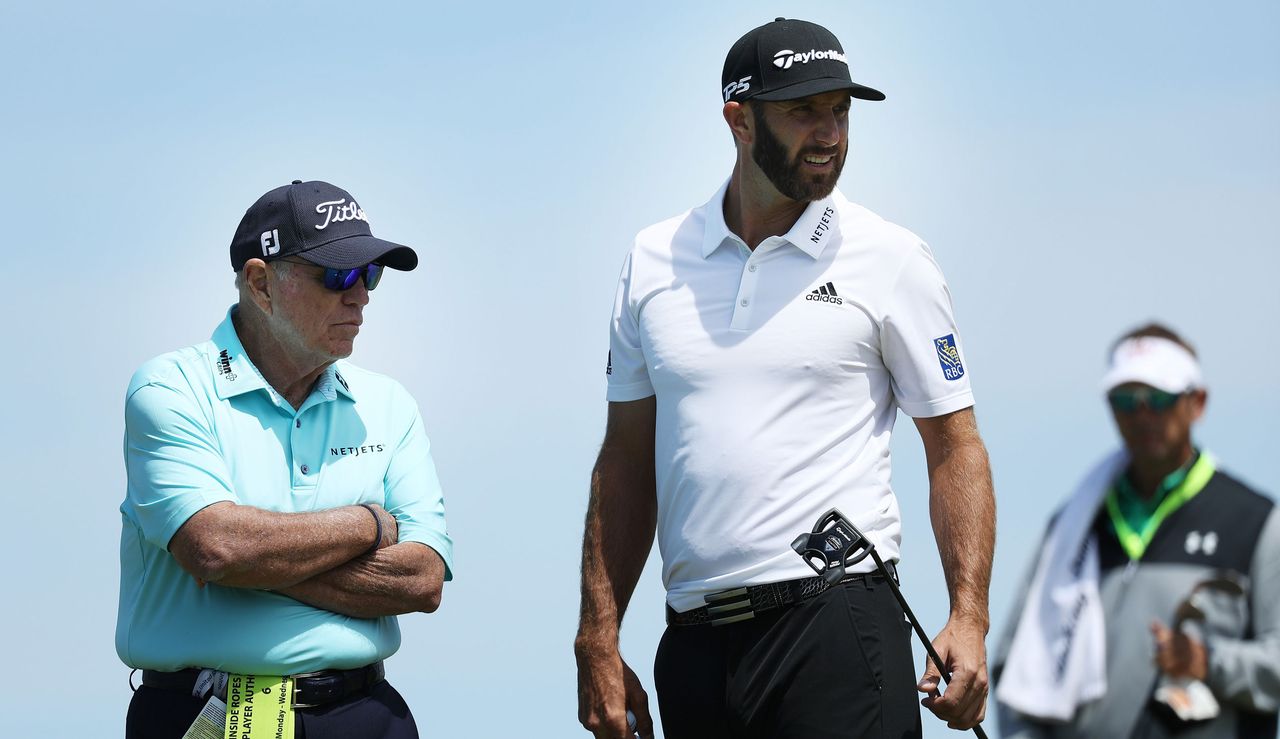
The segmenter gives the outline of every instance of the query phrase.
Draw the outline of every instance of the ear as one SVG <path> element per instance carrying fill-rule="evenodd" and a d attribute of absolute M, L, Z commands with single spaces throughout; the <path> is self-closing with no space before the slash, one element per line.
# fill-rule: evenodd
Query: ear
<path fill-rule="evenodd" d="M 1203 416 L 1207 402 L 1207 390 L 1202 388 L 1192 391 L 1190 400 L 1192 412 L 1192 422 L 1198 421 Z"/>
<path fill-rule="evenodd" d="M 724 118 L 737 142 L 748 146 L 754 141 L 754 121 L 750 111 L 746 105 L 735 101 L 731 101 L 724 104 L 722 112 Z"/>
<path fill-rule="evenodd" d="M 272 293 L 269 268 L 265 262 L 261 259 L 254 258 L 247 261 L 242 269 L 244 274 L 243 289 L 264 314 L 270 315 L 272 308 Z"/>

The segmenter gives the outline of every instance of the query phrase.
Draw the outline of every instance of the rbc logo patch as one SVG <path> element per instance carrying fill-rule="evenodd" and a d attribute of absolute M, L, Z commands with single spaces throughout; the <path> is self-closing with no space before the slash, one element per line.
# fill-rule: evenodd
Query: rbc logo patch
<path fill-rule="evenodd" d="M 953 381 L 963 377 L 965 371 L 955 342 L 953 333 L 945 336 L 934 339 L 935 348 L 937 352 L 944 377 L 949 381 Z"/>

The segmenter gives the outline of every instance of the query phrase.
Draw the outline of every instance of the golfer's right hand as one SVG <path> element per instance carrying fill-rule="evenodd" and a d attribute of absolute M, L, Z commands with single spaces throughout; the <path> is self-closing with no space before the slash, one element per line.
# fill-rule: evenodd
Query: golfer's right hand
<path fill-rule="evenodd" d="M 941 676 L 938 668 L 931 659 L 926 661 L 926 669 L 916 688 L 927 696 L 920 702 L 953 729 L 968 730 L 985 719 L 986 701 L 989 689 L 985 647 L 986 623 L 953 615 L 932 642 L 951 677 L 945 692 L 940 694 Z"/>
<path fill-rule="evenodd" d="M 625 664 L 616 650 L 601 650 L 597 653 L 578 655 L 579 721 L 597 739 L 632 739 L 633 735 L 628 729 L 626 712 L 629 708 L 635 715 L 638 735 L 643 739 L 653 739 L 653 721 L 649 711 L 647 695 L 634 671 Z"/>

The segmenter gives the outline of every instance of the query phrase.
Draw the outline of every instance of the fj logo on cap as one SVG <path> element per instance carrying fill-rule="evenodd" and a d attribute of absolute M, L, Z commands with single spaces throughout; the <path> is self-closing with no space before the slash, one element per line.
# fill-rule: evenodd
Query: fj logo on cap
<path fill-rule="evenodd" d="M 949 381 L 953 381 L 962 377 L 965 371 L 954 338 L 954 333 L 945 336 L 933 339 L 944 377 Z"/>
<path fill-rule="evenodd" d="M 273 230 L 263 232 L 260 237 L 260 241 L 262 248 L 263 257 L 272 256 L 280 252 L 280 245 L 278 229 L 271 229 Z"/>
<path fill-rule="evenodd" d="M 315 226 L 316 230 L 323 230 L 333 223 L 351 220 L 358 220 L 368 222 L 365 212 L 354 200 L 348 204 L 345 198 L 337 200 L 319 203 L 315 209 L 316 213 L 325 215 L 324 222 Z"/>
<path fill-rule="evenodd" d="M 773 64 L 777 67 L 784 70 L 789 69 L 796 63 L 806 64 L 814 60 L 832 60 L 847 64 L 845 54 L 835 50 L 820 51 L 814 50 L 799 53 L 785 48 L 774 55 Z"/>

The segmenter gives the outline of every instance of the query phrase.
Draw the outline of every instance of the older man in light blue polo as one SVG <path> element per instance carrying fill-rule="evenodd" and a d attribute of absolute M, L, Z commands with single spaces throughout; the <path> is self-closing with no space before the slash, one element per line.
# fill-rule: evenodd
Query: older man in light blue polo
<path fill-rule="evenodd" d="M 401 696 L 386 682 L 383 663 L 401 644 L 396 615 L 436 610 L 452 566 L 452 543 L 446 531 L 442 495 L 417 404 L 398 382 L 347 363 L 371 293 L 385 269 L 412 270 L 418 261 L 412 249 L 372 237 L 365 211 L 348 193 L 325 182 L 296 182 L 265 194 L 245 214 L 230 248 L 240 298 L 209 341 L 155 358 L 138 369 L 127 390 L 124 452 L 128 481 L 122 512 L 121 593 L 115 646 L 125 664 L 144 671 L 127 718 L 127 738 L 181 737 L 198 722 L 243 733 L 251 724 L 292 727 L 297 736 L 418 737 L 415 722 Z"/>

